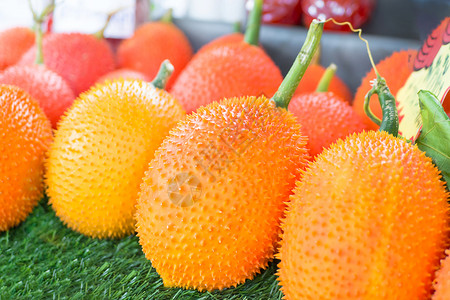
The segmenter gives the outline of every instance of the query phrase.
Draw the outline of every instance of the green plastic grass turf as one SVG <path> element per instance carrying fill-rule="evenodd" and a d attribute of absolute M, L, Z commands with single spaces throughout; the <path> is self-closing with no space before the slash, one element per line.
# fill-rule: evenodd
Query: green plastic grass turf
<path fill-rule="evenodd" d="M 270 264 L 269 268 L 265 270 L 254 279 L 236 287 L 220 291 L 201 293 L 197 291 L 163 287 L 161 279 L 149 261 L 144 256 L 136 236 L 130 236 L 120 240 L 101 240 L 85 237 L 65 227 L 47 204 L 47 200 L 43 199 L 24 223 L 9 231 L 0 234 L 0 299 L 162 299 L 232 299 L 281 299 L 282 295 L 274 274 L 276 270 L 276 262 Z"/>

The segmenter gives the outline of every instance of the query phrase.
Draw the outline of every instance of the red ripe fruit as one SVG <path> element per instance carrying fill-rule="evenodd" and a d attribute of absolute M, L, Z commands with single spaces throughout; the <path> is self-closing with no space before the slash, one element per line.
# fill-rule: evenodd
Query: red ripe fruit
<path fill-rule="evenodd" d="M 320 80 L 324 73 L 326 69 L 322 66 L 317 64 L 311 64 L 307 69 L 296 91 L 296 95 L 301 95 L 299 94 L 314 92 L 318 85 Z M 350 90 L 346 84 L 340 78 L 335 75 L 331 80 L 328 87 L 328 91 L 333 92 L 337 96 L 348 103 L 351 103 L 352 99 L 352 95 Z"/>
<path fill-rule="evenodd" d="M 132 37 L 123 41 L 119 46 L 117 53 L 117 59 L 119 67 L 132 69 L 140 72 L 144 74 L 149 78 L 154 78 L 156 75 L 162 62 L 167 58 L 175 68 L 165 88 L 169 90 L 175 80 L 192 57 L 192 49 L 188 40 L 184 33 L 171 22 L 160 21 L 158 22 L 151 22 L 144 24 L 137 29 Z"/>
<path fill-rule="evenodd" d="M 97 80 L 101 76 L 115 69 L 114 55 L 105 39 L 99 39 L 93 35 L 77 33 L 53 33 L 45 36 L 43 40 L 43 46 L 44 64 L 65 79 L 76 95 L 89 89 Z M 33 64 L 36 57 L 36 50 L 35 47 L 26 52 L 18 64 L 26 65 Z"/>
<path fill-rule="evenodd" d="M 66 81 L 61 76 L 42 65 L 31 65 L 29 66 L 13 66 L 0 73 L 0 83 L 13 85 L 21 88 L 30 94 L 32 97 L 38 101 L 40 106 L 48 118 L 51 122 L 53 128 L 56 128 L 56 125 L 61 116 L 64 112 L 72 103 L 75 98 L 73 92 Z"/>
<path fill-rule="evenodd" d="M 319 19 L 324 20 L 329 18 L 333 18 L 338 22 L 350 22 L 354 28 L 359 28 L 369 19 L 375 5 L 376 0 L 324 0 L 320 1 L 314 0 L 302 0 L 303 22 L 308 27 L 313 19 Z M 335 24 L 331 22 L 327 22 L 324 27 L 324 29 L 340 31 L 350 31 L 349 27 Z"/>
<path fill-rule="evenodd" d="M 33 46 L 35 39 L 35 34 L 31 29 L 23 27 L 18 27 L 9 29 L 0 32 L 0 71 L 8 67 L 17 63 L 24 53 Z"/>

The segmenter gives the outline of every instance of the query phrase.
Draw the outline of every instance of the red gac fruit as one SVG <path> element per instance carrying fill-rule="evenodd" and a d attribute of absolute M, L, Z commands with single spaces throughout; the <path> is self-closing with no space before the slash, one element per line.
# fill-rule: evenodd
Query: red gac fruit
<path fill-rule="evenodd" d="M 307 69 L 296 91 L 296 95 L 305 93 L 314 92 L 318 84 L 326 69 L 322 66 L 317 64 L 311 64 Z M 330 85 L 329 83 L 328 91 L 333 92 L 337 96 L 348 103 L 351 103 L 352 97 L 351 91 L 348 87 L 340 78 L 335 75 L 331 80 Z"/>
<path fill-rule="evenodd" d="M 23 27 L 17 27 L 9 29 L 0 32 L 0 71 L 18 62 L 22 56 L 26 51 L 32 47 L 35 41 L 35 34 L 31 29 Z"/>
<path fill-rule="evenodd" d="M 44 64 L 65 79 L 76 95 L 89 89 L 97 80 L 101 76 L 115 69 L 114 55 L 106 40 L 97 38 L 93 35 L 78 33 L 53 33 L 45 36 L 43 40 L 43 48 Z M 25 65 L 33 64 L 36 57 L 36 50 L 35 47 L 26 52 L 18 64 Z"/>
<path fill-rule="evenodd" d="M 123 41 L 119 46 L 117 52 L 117 58 L 119 67 L 132 69 L 140 72 L 144 74 L 149 78 L 154 78 L 156 75 L 162 62 L 167 58 L 171 63 L 175 69 L 166 86 L 168 91 L 180 73 L 192 57 L 193 51 L 187 38 L 182 31 L 173 24 L 169 22 L 158 21 L 160 22 L 151 22 L 144 24 L 137 29 L 132 37 Z"/>
<path fill-rule="evenodd" d="M 32 65 L 28 66 L 13 66 L 8 68 L 2 73 L 0 73 L 0 83 L 13 85 L 19 87 L 29 93 L 32 97 L 38 101 L 40 106 L 51 122 L 53 128 L 56 128 L 56 125 L 64 111 L 70 106 L 75 98 L 75 96 L 68 84 L 63 78 L 53 71 L 42 65 Z"/>

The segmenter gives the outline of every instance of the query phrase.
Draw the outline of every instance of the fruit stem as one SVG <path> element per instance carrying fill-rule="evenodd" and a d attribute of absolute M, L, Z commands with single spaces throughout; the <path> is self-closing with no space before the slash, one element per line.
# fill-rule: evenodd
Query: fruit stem
<path fill-rule="evenodd" d="M 43 10 L 40 15 L 37 14 L 32 5 L 31 0 L 28 0 L 29 7 L 33 17 L 36 43 L 36 56 L 35 63 L 39 65 L 40 63 L 40 65 L 44 64 L 43 49 L 43 36 L 42 25 L 45 20 L 46 17 L 54 10 L 55 6 L 53 1 L 47 6 Z"/>
<path fill-rule="evenodd" d="M 242 27 L 241 29 L 242 25 L 240 21 L 237 21 L 233 23 L 233 33 L 240 33 L 242 29 Z"/>
<path fill-rule="evenodd" d="M 323 30 L 324 22 L 314 19 L 310 25 L 305 41 L 301 49 L 288 73 L 285 77 L 272 99 L 276 104 L 276 106 L 287 109 L 290 101 L 299 83 L 311 61 L 313 56 L 319 45 Z"/>
<path fill-rule="evenodd" d="M 160 22 L 168 23 L 172 23 L 173 21 L 173 10 L 174 9 L 170 8 L 164 13 L 165 14 L 161 17 Z"/>
<path fill-rule="evenodd" d="M 365 98 L 364 105 L 364 109 L 369 118 L 373 121 L 380 126 L 379 131 L 385 131 L 391 134 L 396 137 L 398 136 L 399 125 L 399 121 L 395 98 L 391 93 L 386 83 L 385 79 L 378 75 L 376 79 L 373 82 L 372 88 L 367 94 Z M 382 109 L 382 121 L 378 118 L 371 112 L 369 104 L 370 103 L 370 99 L 373 94 L 377 94 L 379 99 L 380 105 Z"/>
<path fill-rule="evenodd" d="M 261 24 L 262 8 L 263 4 L 263 0 L 254 0 L 253 3 L 253 7 L 251 12 L 249 16 L 247 27 L 245 34 L 244 41 L 248 44 L 257 46 L 259 42 L 259 35 Z"/>
<path fill-rule="evenodd" d="M 337 67 L 334 63 L 331 63 L 325 71 L 321 78 L 316 90 L 316 92 L 327 92 L 329 87 L 329 85 L 335 73 L 336 73 Z"/>
<path fill-rule="evenodd" d="M 112 11 L 113 12 L 108 13 L 107 18 L 104 25 L 103 26 L 100 30 L 92 34 L 99 40 L 104 38 L 104 35 L 105 31 L 109 24 L 113 16 L 120 11 L 124 9 L 124 7 L 121 7 L 117 9 Z"/>
<path fill-rule="evenodd" d="M 174 71 L 174 67 L 170 62 L 170 61 L 166 59 L 162 63 L 158 72 L 158 73 L 151 83 L 157 88 L 162 89 L 164 89 L 170 76 L 173 72 Z"/>

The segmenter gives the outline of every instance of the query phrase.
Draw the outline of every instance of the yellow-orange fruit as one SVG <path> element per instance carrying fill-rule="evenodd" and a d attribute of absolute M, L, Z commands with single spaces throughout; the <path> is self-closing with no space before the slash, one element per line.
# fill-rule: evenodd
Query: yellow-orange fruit
<path fill-rule="evenodd" d="M 435 291 L 432 297 L 432 300 L 446 300 L 450 299 L 450 260 L 449 256 L 450 254 L 450 250 L 446 250 L 446 258 L 441 261 L 441 268 L 437 271 L 435 280 L 434 280 L 433 284 Z"/>
<path fill-rule="evenodd" d="M 356 113 L 350 105 L 332 92 L 314 92 L 298 95 L 294 95 L 289 105 L 289 109 L 298 119 L 302 126 L 302 131 L 308 138 L 308 142 L 307 146 L 310 151 L 311 156 L 315 156 L 322 152 L 322 150 L 340 138 L 344 138 L 349 135 L 356 132 L 360 132 L 367 128 L 364 122 Z"/>
<path fill-rule="evenodd" d="M 29 66 L 14 66 L 7 68 L 4 72 L 0 73 L 0 83 L 15 85 L 27 91 L 32 97 L 38 101 L 40 106 L 43 110 L 51 122 L 54 129 L 64 111 L 71 105 L 75 98 L 73 92 L 65 80 L 56 73 L 42 65 L 31 65 Z"/>
<path fill-rule="evenodd" d="M 0 71 L 8 67 L 17 63 L 23 54 L 29 49 L 33 46 L 35 39 L 35 35 L 33 31 L 29 28 L 23 27 L 14 27 L 0 32 Z"/>
<path fill-rule="evenodd" d="M 173 129 L 157 151 L 141 186 L 136 215 L 139 240 L 145 254 L 162 278 L 165 286 L 172 287 L 194 288 L 202 291 L 231 287 L 252 278 L 273 259 L 278 239 L 280 221 L 287 201 L 293 187 L 295 178 L 305 166 L 307 161 L 306 141 L 300 130 L 300 125 L 292 114 L 283 109 L 276 108 L 273 102 L 264 97 L 244 97 L 228 99 L 202 107 Z"/>
<path fill-rule="evenodd" d="M 406 51 L 402 51 L 394 52 L 389 56 L 379 62 L 376 66 L 379 73 L 386 81 L 391 93 L 395 97 L 400 88 L 403 86 L 413 70 L 413 66 L 412 63 L 417 53 L 417 50 L 408 50 Z M 355 110 L 364 120 L 370 129 L 377 129 L 379 128 L 366 114 L 364 110 L 364 102 L 366 94 L 368 93 L 372 86 L 370 82 L 376 78 L 374 69 L 371 69 L 362 80 L 361 84 L 356 91 L 353 102 L 353 106 Z M 371 98 L 370 105 L 370 109 L 378 118 L 382 118 L 382 112 L 378 97 L 375 93 Z"/>
<path fill-rule="evenodd" d="M 132 69 L 141 72 L 150 78 L 154 78 L 158 72 L 161 63 L 167 58 L 174 67 L 174 71 L 167 83 L 166 89 L 169 90 L 180 73 L 192 57 L 192 49 L 188 39 L 181 30 L 171 23 L 159 21 L 160 22 L 149 22 L 142 25 L 137 29 L 132 37 L 123 41 L 119 46 L 117 50 L 117 59 L 119 67 Z"/>
<path fill-rule="evenodd" d="M 112 237 L 121 237 L 134 232 L 135 224 L 134 220 L 135 206 L 140 184 L 150 161 L 154 156 L 154 152 L 172 127 L 185 115 L 180 104 L 168 93 L 155 87 L 150 83 L 132 80 L 122 80 L 95 87 L 80 96 L 59 123 L 46 165 L 47 169 L 46 180 L 48 196 L 57 216 L 72 229 L 89 236 L 101 238 Z"/>
<path fill-rule="evenodd" d="M 52 140 L 51 124 L 37 102 L 28 93 L 17 87 L 0 84 L 0 232 L 5 231 L 17 225 L 27 217 L 43 195 L 44 188 L 43 179 L 45 154 Z"/>
<path fill-rule="evenodd" d="M 287 299 L 428 299 L 431 295 L 433 275 L 448 243 L 449 221 L 448 195 L 438 170 L 424 153 L 414 146 L 385 132 L 369 131 L 349 136 L 345 141 L 340 140 L 319 155 L 303 174 L 302 180 L 298 181 L 282 226 L 283 232 L 280 252 L 279 277 L 283 291 Z"/>
<path fill-rule="evenodd" d="M 144 74 L 140 72 L 131 69 L 121 68 L 122 69 L 117 69 L 102 76 L 97 80 L 97 83 L 104 83 L 108 80 L 125 79 L 136 79 L 146 81 L 150 81 L 148 77 Z"/>

